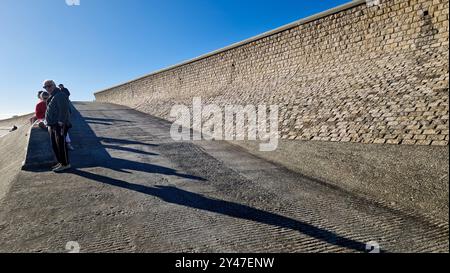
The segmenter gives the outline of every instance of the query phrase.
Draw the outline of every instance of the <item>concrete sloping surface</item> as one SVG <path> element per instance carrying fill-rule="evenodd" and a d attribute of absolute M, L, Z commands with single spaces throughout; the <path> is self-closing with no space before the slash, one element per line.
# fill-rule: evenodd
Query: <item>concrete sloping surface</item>
<path fill-rule="evenodd" d="M 21 171 L 0 205 L 0 252 L 65 252 L 67 241 L 79 242 L 81 252 L 352 252 L 364 252 L 367 242 L 376 241 L 384 252 L 449 252 L 448 223 L 432 223 L 422 218 L 407 214 L 307 177 L 255 156 L 230 144 L 221 142 L 174 142 L 169 135 L 169 124 L 163 120 L 117 105 L 94 103 L 75 103 L 79 113 L 75 113 L 71 134 L 76 150 L 71 155 L 73 171 L 58 175 L 44 170 L 31 172 Z"/>
<path fill-rule="evenodd" d="M 0 138 L 1 138 L 9 134 L 9 132 L 15 125 L 17 128 L 21 128 L 21 127 L 30 125 L 29 120 L 34 114 L 32 113 L 28 114 L 11 118 L 2 120 L 0 120 Z"/>
<path fill-rule="evenodd" d="M 302 175 L 324 181 L 329 184 L 378 201 L 392 207 L 399 208 L 415 214 L 420 214 L 427 218 L 448 223 L 449 219 L 449 150 L 448 146 L 439 147 L 403 145 L 345 143 L 317 141 L 301 141 L 281 140 L 277 150 L 270 152 L 260 152 L 258 143 L 245 141 L 236 141 L 232 143 L 240 146 L 260 157 L 284 166 Z"/>
<path fill-rule="evenodd" d="M 0 134 L 2 134 L 2 131 L 11 129 L 14 125 L 18 127 L 29 124 L 29 120 L 33 115 L 33 113 L 29 114 L 28 114 L 12 118 L 1 120 L 0 121 Z"/>
<path fill-rule="evenodd" d="M 30 126 L 22 126 L 17 130 L 13 132 L 9 133 L 3 137 L 0 137 L 0 200 L 4 197 L 14 179 L 18 175 L 25 157 L 28 140 L 28 135 Z"/>

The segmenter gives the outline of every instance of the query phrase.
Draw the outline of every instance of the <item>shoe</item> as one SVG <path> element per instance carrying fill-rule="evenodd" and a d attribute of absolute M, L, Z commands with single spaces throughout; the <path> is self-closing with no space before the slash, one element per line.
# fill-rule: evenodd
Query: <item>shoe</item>
<path fill-rule="evenodd" d="M 59 163 L 57 164 L 50 168 L 53 170 L 59 168 L 61 165 L 61 163 Z"/>
<path fill-rule="evenodd" d="M 52 170 L 57 173 L 62 172 L 71 168 L 71 165 L 69 164 L 65 166 L 62 165 L 59 167 L 55 169 Z"/>
<path fill-rule="evenodd" d="M 74 151 L 75 150 L 73 146 L 69 143 L 68 142 L 67 147 L 68 149 L 72 151 Z"/>

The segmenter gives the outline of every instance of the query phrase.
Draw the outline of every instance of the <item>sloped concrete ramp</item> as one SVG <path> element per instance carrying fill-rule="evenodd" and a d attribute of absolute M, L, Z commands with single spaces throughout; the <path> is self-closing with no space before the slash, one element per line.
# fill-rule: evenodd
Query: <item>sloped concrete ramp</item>
<path fill-rule="evenodd" d="M 419 217 L 391 209 L 294 172 L 249 154 L 239 148 L 223 142 L 194 143 L 173 141 L 169 135 L 169 124 L 163 120 L 117 105 L 94 103 L 75 103 L 79 112 L 75 114 L 71 133 L 76 149 L 71 155 L 73 170 L 64 174 L 54 174 L 44 169 L 40 171 L 21 171 L 0 205 L 0 252 L 66 252 L 67 242 L 78 242 L 81 252 L 365 252 L 367 242 L 376 241 L 384 252 L 448 252 L 448 223 L 432 223 Z"/>
<path fill-rule="evenodd" d="M 9 189 L 11 184 L 18 174 L 23 164 L 26 153 L 30 125 L 26 125 L 21 122 L 23 122 L 22 117 L 18 119 L 11 119 L 3 121 L 0 121 L 0 126 L 3 126 L 4 130 L 4 135 L 0 136 L 0 200 L 4 197 Z M 10 132 L 8 128 L 11 128 L 15 123 L 18 128 L 16 131 Z"/>

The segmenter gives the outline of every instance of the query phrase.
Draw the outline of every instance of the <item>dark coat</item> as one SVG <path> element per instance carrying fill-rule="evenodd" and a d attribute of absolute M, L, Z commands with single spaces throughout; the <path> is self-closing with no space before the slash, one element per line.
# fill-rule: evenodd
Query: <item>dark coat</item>
<path fill-rule="evenodd" d="M 71 94 L 68 89 L 64 87 L 65 88 L 59 89 L 66 95 L 68 96 L 66 97 L 70 97 Z"/>
<path fill-rule="evenodd" d="M 59 89 L 55 89 L 55 90 L 47 102 L 47 107 L 45 115 L 45 119 L 48 126 L 54 126 L 61 122 L 68 126 L 70 125 L 70 105 L 68 97 Z"/>

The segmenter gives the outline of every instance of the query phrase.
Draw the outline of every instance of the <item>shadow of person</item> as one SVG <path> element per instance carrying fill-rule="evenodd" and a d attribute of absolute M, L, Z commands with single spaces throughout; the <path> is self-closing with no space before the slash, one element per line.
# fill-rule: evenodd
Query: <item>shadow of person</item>
<path fill-rule="evenodd" d="M 123 145 L 132 145 L 148 147 L 155 147 L 159 145 L 125 139 L 120 139 L 104 137 L 97 137 L 95 133 L 77 110 L 73 111 L 73 138 L 75 142 L 79 143 L 80 148 L 71 153 L 71 159 L 72 167 L 76 169 L 98 167 L 112 170 L 124 173 L 131 173 L 134 171 L 160 174 L 170 176 L 177 176 L 183 178 L 200 181 L 205 181 L 204 178 L 192 175 L 182 173 L 174 169 L 153 164 L 119 158 L 112 157 L 106 149 L 112 149 L 148 156 L 156 156 L 159 154 L 144 151 L 129 147 Z"/>
<path fill-rule="evenodd" d="M 95 149 L 90 150 L 88 154 L 83 153 L 83 151 L 76 151 L 72 157 L 72 168 L 77 169 L 93 168 L 94 167 L 108 169 L 119 172 L 126 173 L 141 172 L 153 174 L 160 174 L 170 176 L 176 176 L 182 178 L 199 181 L 207 181 L 203 177 L 196 176 L 183 173 L 171 168 L 161 166 L 154 164 L 113 157 L 102 146 Z M 158 155 L 156 154 L 139 151 L 137 152 L 147 155 Z M 127 151 L 129 149 L 118 148 Z"/>
<path fill-rule="evenodd" d="M 316 227 L 310 224 L 270 212 L 265 211 L 245 205 L 227 201 L 205 197 L 205 196 L 170 186 L 161 186 L 149 187 L 144 185 L 136 184 L 81 170 L 71 170 L 72 173 L 90 180 L 125 189 L 156 197 L 166 202 L 200 210 L 207 211 L 232 217 L 251 221 L 272 226 L 294 230 L 311 237 L 333 245 L 351 249 L 357 251 L 364 252 L 366 248 L 366 244 L 341 236 L 321 228 Z"/>
<path fill-rule="evenodd" d="M 160 174 L 170 176 L 176 176 L 182 178 L 199 181 L 207 181 L 204 178 L 197 176 L 181 173 L 174 169 L 161 166 L 153 164 L 138 162 L 125 159 L 115 158 L 112 157 L 106 164 L 98 164 L 94 166 L 99 167 L 110 169 L 118 172 L 129 173 L 133 173 L 128 171 L 133 171 L 144 172 L 154 174 Z"/>

